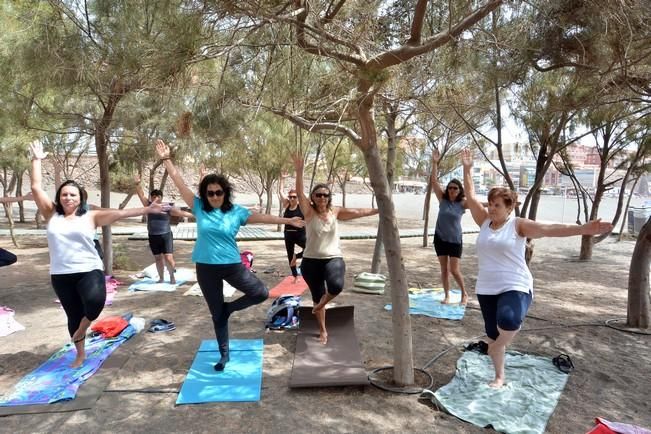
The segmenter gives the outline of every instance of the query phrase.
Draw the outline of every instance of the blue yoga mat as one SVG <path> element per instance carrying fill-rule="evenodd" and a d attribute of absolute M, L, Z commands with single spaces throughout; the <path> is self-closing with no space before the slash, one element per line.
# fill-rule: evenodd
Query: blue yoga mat
<path fill-rule="evenodd" d="M 219 372 L 214 370 L 214 365 L 221 359 L 216 340 L 204 340 L 201 344 L 179 393 L 176 404 L 191 404 L 213 402 L 255 402 L 260 400 L 262 378 L 263 356 L 263 339 L 246 340 L 234 339 L 230 341 L 230 360 L 223 371 Z"/>
<path fill-rule="evenodd" d="M 416 294 L 409 294 L 409 313 L 413 315 L 418 314 L 438 318 L 453 320 L 462 320 L 465 314 L 466 305 L 460 305 L 461 295 L 461 290 L 452 289 L 450 293 L 451 304 L 440 304 L 444 297 L 444 291 L 427 292 Z M 383 308 L 390 311 L 392 307 L 390 303 Z"/>

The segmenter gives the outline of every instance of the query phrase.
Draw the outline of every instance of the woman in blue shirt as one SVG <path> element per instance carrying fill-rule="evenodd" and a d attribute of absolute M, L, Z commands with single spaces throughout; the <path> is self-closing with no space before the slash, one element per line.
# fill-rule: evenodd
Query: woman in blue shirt
<path fill-rule="evenodd" d="M 228 319 L 232 313 L 263 302 L 268 298 L 268 290 L 262 282 L 242 264 L 236 238 L 240 226 L 250 223 L 286 224 L 298 227 L 304 227 L 304 221 L 297 217 L 289 219 L 267 214 L 253 213 L 246 208 L 232 202 L 232 188 L 226 177 L 215 174 L 205 175 L 200 182 L 198 196 L 186 185 L 182 177 L 171 161 L 169 148 L 160 138 L 156 144 L 156 151 L 186 204 L 191 208 L 197 222 L 197 240 L 193 249 L 192 258 L 196 265 L 197 280 L 211 313 L 221 358 L 214 366 L 215 370 L 222 371 L 229 360 L 229 350 Z M 223 279 L 245 295 L 231 302 L 225 302 L 223 292 Z"/>
<path fill-rule="evenodd" d="M 449 275 L 452 274 L 462 293 L 461 298 L 461 304 L 467 304 L 468 296 L 465 287 L 463 277 L 460 270 L 460 260 L 462 252 L 462 234 L 461 219 L 467 208 L 466 200 L 463 187 L 460 181 L 456 179 L 451 179 L 444 192 L 442 189 L 437 178 L 440 153 L 435 149 L 432 154 L 432 169 L 431 184 L 434 192 L 439 201 L 439 208 L 434 237 L 434 246 L 440 265 L 442 282 L 444 291 L 444 299 L 441 303 L 446 304 L 450 302 L 450 286 Z"/>

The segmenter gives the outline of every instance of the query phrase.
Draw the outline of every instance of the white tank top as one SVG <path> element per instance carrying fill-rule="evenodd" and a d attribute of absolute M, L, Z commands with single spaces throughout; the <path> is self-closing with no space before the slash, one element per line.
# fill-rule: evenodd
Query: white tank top
<path fill-rule="evenodd" d="M 511 216 L 507 222 L 500 228 L 496 230 L 490 228 L 490 218 L 486 220 L 481 226 L 477 242 L 477 250 L 479 271 L 476 286 L 476 293 L 484 295 L 496 295 L 508 291 L 514 290 L 533 294 L 533 278 L 525 260 L 526 239 L 518 234 L 516 228 L 516 218 Z"/>
<path fill-rule="evenodd" d="M 343 257 L 339 244 L 338 225 L 337 220 L 333 212 L 329 211 L 327 215 L 327 219 L 325 222 L 315 214 L 312 219 L 306 223 L 306 246 L 303 253 L 303 257 L 307 258 L 322 259 L 326 259 L 338 257 Z"/>
<path fill-rule="evenodd" d="M 98 269 L 103 270 L 103 264 L 94 245 L 94 238 L 96 229 L 88 211 L 83 216 L 72 216 L 67 219 L 62 215 L 55 212 L 48 222 L 47 231 L 50 259 L 50 275 L 86 272 Z"/>

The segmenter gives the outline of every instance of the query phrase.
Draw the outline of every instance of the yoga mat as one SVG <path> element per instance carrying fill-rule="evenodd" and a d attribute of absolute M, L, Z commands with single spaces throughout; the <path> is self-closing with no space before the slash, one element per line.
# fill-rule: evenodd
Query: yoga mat
<path fill-rule="evenodd" d="M 293 295 L 300 296 L 308 287 L 304 280 L 302 276 L 298 276 L 297 284 L 294 284 L 294 276 L 287 276 L 279 283 L 271 289 L 269 293 L 269 297 L 274 298 L 279 297 L 283 295 Z"/>
<path fill-rule="evenodd" d="M 325 346 L 318 341 L 319 331 L 317 320 L 311 311 L 312 307 L 301 307 L 299 312 L 300 320 L 300 327 L 297 335 L 295 355 L 289 384 L 290 388 L 328 386 L 369 385 L 368 377 L 363 365 L 360 349 L 355 332 L 354 321 L 354 306 L 341 306 L 326 310 L 326 325 L 328 333 L 328 341 Z"/>
<path fill-rule="evenodd" d="M 413 315 L 421 314 L 431 317 L 454 320 L 462 320 L 465 314 L 466 305 L 460 305 L 461 297 L 461 291 L 454 289 L 450 291 L 450 304 L 440 304 L 444 297 L 444 291 L 423 292 L 415 294 L 409 294 L 409 313 Z M 388 304 L 383 308 L 390 311 L 392 308 L 392 304 Z"/>
<path fill-rule="evenodd" d="M 505 368 L 506 384 L 500 389 L 491 388 L 487 384 L 494 379 L 494 370 L 490 357 L 466 350 L 458 361 L 455 377 L 450 382 L 433 393 L 429 391 L 423 393 L 437 405 L 454 416 L 480 427 L 492 426 L 495 431 L 510 433 L 543 433 L 549 418 L 553 412 L 569 376 L 561 372 L 554 366 L 550 358 L 512 352 L 507 352 Z"/>
<path fill-rule="evenodd" d="M 69 367 L 76 355 L 73 344 L 68 344 L 58 351 L 39 367 L 24 377 L 15 385 L 13 391 L 0 398 L 0 409 L 5 412 L 1 414 L 15 414 L 15 410 L 6 410 L 7 407 L 21 407 L 34 405 L 51 404 L 63 401 L 74 400 L 77 394 L 77 390 L 98 370 L 109 356 L 125 341 L 136 333 L 132 326 L 128 326 L 121 334 L 114 338 L 106 339 L 99 337 L 86 340 L 86 353 L 87 357 L 83 365 L 77 369 Z M 96 393 L 90 393 L 91 397 Z"/>
<path fill-rule="evenodd" d="M 176 404 L 191 404 L 213 402 L 254 402 L 260 400 L 262 378 L 263 356 L 263 339 L 246 340 L 240 339 L 231 339 L 229 350 L 230 360 L 223 371 L 219 372 L 214 370 L 214 365 L 221 359 L 216 340 L 204 340 L 201 344 L 179 393 Z"/>
<path fill-rule="evenodd" d="M 203 296 L 203 294 L 198 283 L 194 283 L 193 286 L 182 295 L 186 296 Z M 230 297 L 234 295 L 236 289 L 229 284 L 229 283 L 224 280 L 223 283 L 223 291 L 224 297 Z"/>
<path fill-rule="evenodd" d="M 128 289 L 130 292 L 139 291 L 147 291 L 152 292 L 156 291 L 163 292 L 171 292 L 176 291 L 177 287 L 185 283 L 185 280 L 176 280 L 176 284 L 172 284 L 168 282 L 157 283 L 157 281 L 150 278 L 144 278 L 130 285 Z"/>
<path fill-rule="evenodd" d="M 36 404 L 4 407 L 0 405 L 0 417 L 23 414 L 59 413 L 90 409 L 93 408 L 97 400 L 119 371 L 129 358 L 129 354 L 121 352 L 114 354 L 102 364 L 101 368 L 79 388 L 74 399 L 50 404 Z"/>

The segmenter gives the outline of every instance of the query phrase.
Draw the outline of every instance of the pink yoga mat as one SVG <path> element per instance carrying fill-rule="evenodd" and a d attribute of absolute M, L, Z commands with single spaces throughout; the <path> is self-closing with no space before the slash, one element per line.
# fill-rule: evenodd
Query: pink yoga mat
<path fill-rule="evenodd" d="M 296 295 L 300 296 L 308 287 L 304 280 L 303 280 L 302 276 L 298 276 L 298 281 L 294 284 L 294 276 L 286 276 L 283 280 L 270 290 L 269 297 L 274 298 L 278 297 L 282 295 Z"/>

